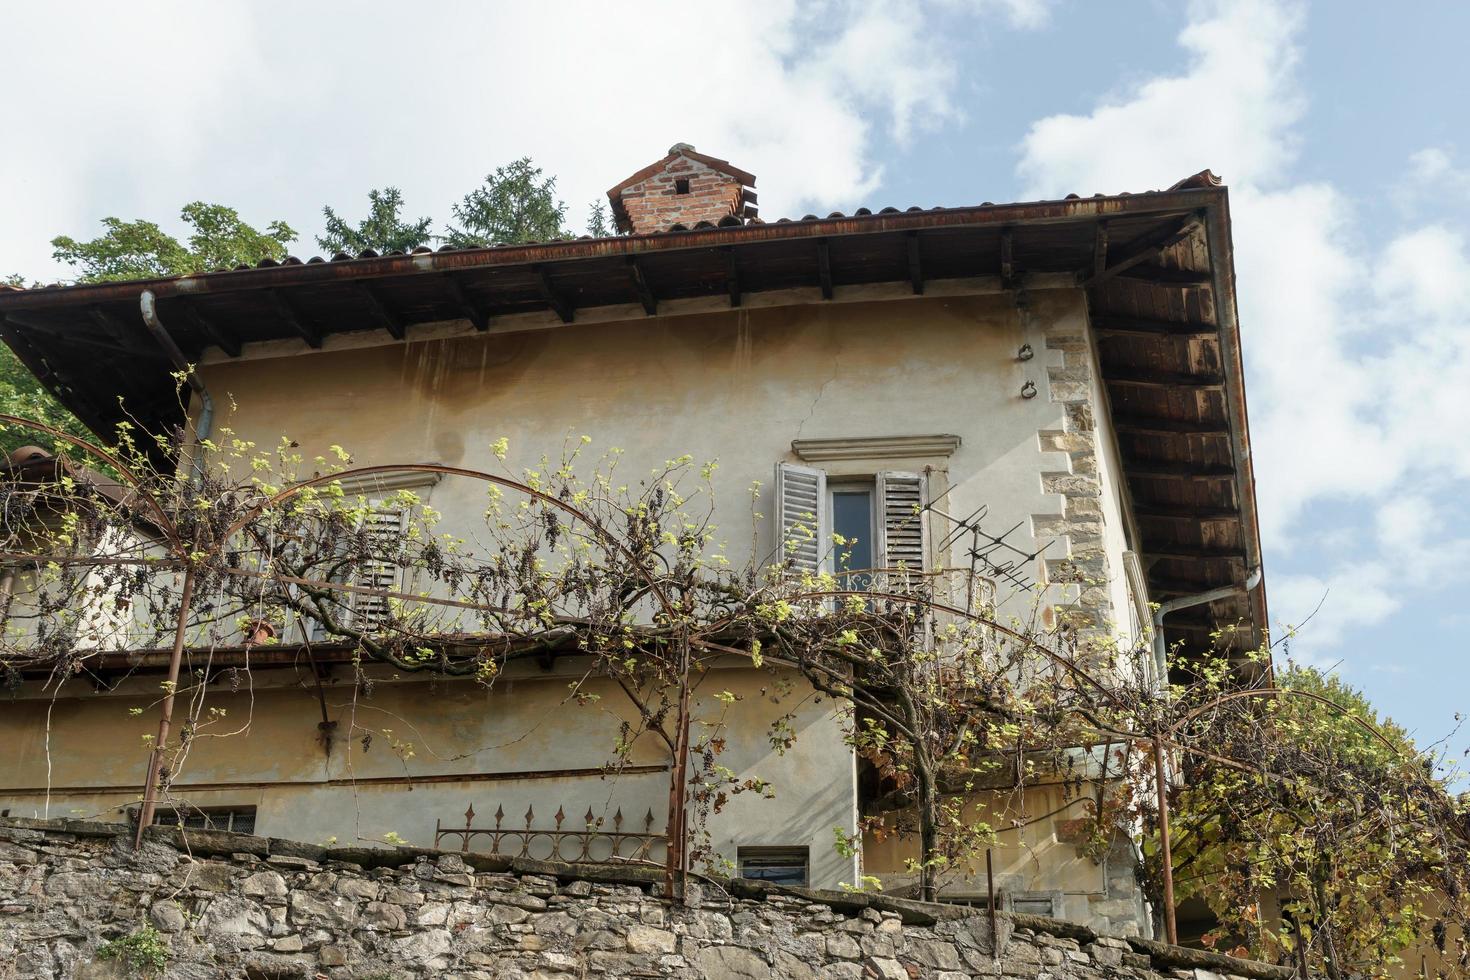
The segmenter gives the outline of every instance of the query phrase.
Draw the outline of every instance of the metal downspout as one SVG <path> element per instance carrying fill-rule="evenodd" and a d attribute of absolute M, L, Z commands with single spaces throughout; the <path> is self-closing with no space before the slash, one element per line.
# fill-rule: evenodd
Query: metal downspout
<path fill-rule="evenodd" d="M 1233 584 L 1193 595 L 1181 597 L 1159 604 L 1153 615 L 1153 651 L 1157 675 L 1161 685 L 1167 685 L 1167 646 L 1163 632 L 1163 618 L 1171 612 L 1222 599 L 1250 593 L 1260 583 L 1262 576 L 1262 566 L 1257 566 L 1250 574 L 1244 584 Z"/>
<path fill-rule="evenodd" d="M 194 427 L 194 447 L 192 458 L 196 479 L 202 478 L 204 471 L 204 461 L 199 445 L 211 436 L 214 411 L 214 402 L 208 390 L 181 350 L 158 318 L 155 296 L 151 290 L 144 290 L 139 297 L 141 315 L 149 331 L 159 343 L 176 369 L 183 374 L 192 390 L 199 396 L 201 408 Z"/>

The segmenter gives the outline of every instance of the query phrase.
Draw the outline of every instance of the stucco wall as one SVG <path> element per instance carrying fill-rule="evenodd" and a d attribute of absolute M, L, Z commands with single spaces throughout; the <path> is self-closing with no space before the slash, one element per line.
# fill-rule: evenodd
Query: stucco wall
<path fill-rule="evenodd" d="M 359 465 L 427 461 L 519 474 L 585 433 L 593 450 L 622 449 L 621 474 L 632 480 L 680 453 L 721 462 L 713 481 L 719 525 L 733 563 L 770 553 L 775 538 L 770 520 L 752 522 L 749 488 L 758 481 L 767 492 L 754 509 L 769 512 L 773 468 L 793 460 L 792 439 L 955 433 L 963 440 L 952 456 L 841 462 L 842 473 L 929 469 L 950 515 L 985 513 L 984 528 L 1041 557 L 1019 567 L 1031 579 L 1053 582 L 1068 562 L 1086 564 L 1084 579 L 1051 589 L 1055 602 L 1084 596 L 1087 614 L 1100 624 L 1120 621 L 1123 536 L 1115 471 L 1099 454 L 1098 405 L 1081 290 L 1031 291 L 1020 308 L 1014 294 L 986 293 L 732 310 L 361 346 L 315 352 L 276 344 L 233 361 L 212 360 L 200 369 L 219 406 L 216 426 L 266 447 L 289 435 L 307 459 L 342 444 Z M 337 734 L 330 759 L 317 742 L 319 710 L 310 673 L 256 671 L 254 692 L 209 691 L 210 703 L 228 707 L 218 732 L 250 720 L 248 734 L 195 744 L 179 786 L 198 780 L 197 805 L 258 804 L 262 831 L 309 839 L 378 837 L 389 831 L 429 844 L 435 818 L 451 822 L 472 802 L 483 818 L 500 805 L 514 818 L 530 803 L 580 817 L 588 806 L 640 815 L 651 807 L 661 828 L 666 780 L 656 772 L 623 777 L 614 785 L 597 778 L 489 779 L 511 771 L 595 767 L 604 762 L 620 710 L 615 696 L 587 709 L 563 706 L 567 678 L 506 678 L 489 694 L 463 685 L 382 677 L 371 702 L 358 702 L 355 725 L 380 733 L 364 754 L 357 728 L 347 740 L 352 705 L 345 674 L 323 682 Z M 776 782 L 774 802 L 739 796 L 711 825 L 717 847 L 729 858 L 740 844 L 811 844 L 814 884 L 854 881 L 857 869 L 832 849 L 833 827 L 852 828 L 855 799 L 851 760 L 831 705 L 802 702 L 798 748 L 773 757 L 764 728 L 782 708 L 760 696 L 761 679 L 730 676 L 708 691 L 739 688 L 727 766 Z M 0 734 L 22 747 L 5 803 L 19 813 L 46 812 L 44 786 L 51 785 L 49 812 L 102 813 L 135 795 L 146 756 L 139 736 L 152 730 L 157 678 L 126 681 L 113 695 L 99 696 L 78 679 L 57 692 L 28 686 L 0 719 Z M 449 477 L 430 496 L 448 530 L 482 521 L 484 485 Z M 1028 610 L 1034 595 L 998 583 L 1003 614 Z M 414 756 L 404 761 L 388 747 L 393 739 L 414 743 Z M 958 547 L 930 557 L 941 566 L 965 561 Z M 488 446 L 505 436 L 510 457 L 498 465 Z M 930 541 L 945 539 L 950 525 L 933 515 Z M 1089 892 L 1100 877 L 1086 872 L 1074 889 Z M 662 759 L 653 746 L 638 747 L 645 765 Z M 1022 397 L 1029 380 L 1039 396 Z"/>
<path fill-rule="evenodd" d="M 554 829 L 554 812 L 564 809 L 567 829 L 581 829 L 588 809 L 609 827 L 620 809 L 627 829 L 641 831 L 650 809 L 656 834 L 667 825 L 668 750 L 648 735 L 636 742 L 625 771 L 602 773 L 600 767 L 617 765 L 614 749 L 621 721 L 635 719 L 631 703 L 611 684 L 590 680 L 585 689 L 601 700 L 580 706 L 568 698 L 577 662 L 562 660 L 555 672 L 513 671 L 488 690 L 470 681 L 398 677 L 379 670 L 369 693 L 345 668 L 323 680 L 323 699 L 334 725 L 330 754 L 320 740 L 321 705 L 310 672 L 262 671 L 232 693 L 228 678 L 206 689 L 204 717 L 215 707 L 226 713 L 195 738 L 173 779 L 172 796 L 198 807 L 256 806 L 256 832 L 309 841 L 375 842 L 391 834 L 423 847 L 433 845 L 436 823 L 462 828 L 467 807 L 475 807 L 475 827 L 493 827 L 496 807 L 504 808 L 506 829 L 524 827 L 527 807 L 535 808 L 534 829 Z M 724 723 L 729 740 L 718 761 L 739 776 L 770 781 L 774 798 L 742 793 L 708 823 L 713 845 L 723 859 L 734 862 L 740 846 L 808 846 L 813 883 L 827 888 L 857 881 L 854 862 L 835 851 L 833 829 L 853 830 L 854 761 L 842 741 L 833 703 L 778 692 L 777 677 L 757 670 L 718 670 L 703 677 L 692 709 L 698 732 L 706 724 Z M 143 736 L 157 730 L 155 713 L 130 714 L 156 697 L 157 678 L 128 680 L 106 695 L 74 680 L 49 697 L 36 690 L 6 706 L 3 723 L 13 764 L 0 769 L 0 807 L 14 816 L 124 819 L 143 782 L 147 757 Z M 778 755 L 766 737 L 772 720 L 792 711 L 797 749 Z M 738 698 L 729 706 L 715 696 L 726 690 Z"/>

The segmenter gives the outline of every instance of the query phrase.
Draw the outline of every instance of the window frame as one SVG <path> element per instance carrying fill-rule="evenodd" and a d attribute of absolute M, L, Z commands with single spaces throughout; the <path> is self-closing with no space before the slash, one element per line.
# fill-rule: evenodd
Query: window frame
<path fill-rule="evenodd" d="M 809 845 L 753 845 L 737 847 L 736 862 L 736 869 L 742 879 L 757 881 L 766 881 L 775 884 L 797 887 L 809 887 L 811 879 L 811 849 Z M 750 877 L 745 874 L 748 860 L 792 858 L 800 860 L 801 878 L 800 883 L 781 882 L 765 877 Z M 796 867 L 796 864 L 778 865 L 772 867 Z"/>
<path fill-rule="evenodd" d="M 829 472 L 826 481 L 826 497 L 825 504 L 828 510 L 827 525 L 832 536 L 837 533 L 835 524 L 836 512 L 835 496 L 840 493 L 866 492 L 868 499 L 868 524 L 867 539 L 871 557 L 869 575 L 876 574 L 870 570 L 883 568 L 883 531 L 881 521 L 882 503 L 878 476 L 846 475 L 833 477 Z M 845 573 L 839 570 L 837 558 L 842 549 L 832 539 L 827 542 L 832 549 L 830 561 L 832 574 L 840 580 Z"/>

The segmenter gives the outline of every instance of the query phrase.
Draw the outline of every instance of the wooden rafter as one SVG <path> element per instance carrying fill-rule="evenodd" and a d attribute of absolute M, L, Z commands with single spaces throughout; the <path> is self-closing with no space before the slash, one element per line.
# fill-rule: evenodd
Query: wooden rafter
<path fill-rule="evenodd" d="M 193 304 L 182 306 L 184 318 L 211 342 L 232 358 L 237 358 L 241 355 L 242 343 L 237 336 L 200 312 Z"/>
<path fill-rule="evenodd" d="M 1159 462 L 1160 461 L 1137 461 L 1125 458 L 1124 471 L 1129 478 L 1158 479 L 1174 479 L 1190 481 L 1232 480 L 1236 475 L 1235 469 L 1230 466 Z"/>
<path fill-rule="evenodd" d="M 834 291 L 831 267 L 829 244 L 826 239 L 819 239 L 817 243 L 818 261 L 818 270 L 821 293 L 824 300 L 832 300 Z"/>
<path fill-rule="evenodd" d="M 999 270 L 1003 288 L 1010 289 L 1015 285 L 1015 271 L 1013 253 L 1013 230 L 1009 227 L 1002 227 L 1000 234 L 1000 266 Z"/>
<path fill-rule="evenodd" d="M 1134 281 L 1146 282 L 1152 285 L 1176 287 L 1210 287 L 1213 282 L 1211 274 L 1207 271 L 1176 268 L 1153 265 L 1139 265 L 1118 273 L 1118 277 Z"/>
<path fill-rule="evenodd" d="M 724 249 L 726 265 L 726 281 L 729 300 L 729 304 L 732 308 L 741 306 L 741 285 L 735 249 L 728 247 Z"/>
<path fill-rule="evenodd" d="M 1227 549 L 1196 547 L 1174 544 L 1159 548 L 1144 547 L 1143 551 L 1144 557 L 1151 559 L 1187 561 L 1204 561 L 1219 560 L 1244 562 L 1247 558 L 1241 549 Z"/>
<path fill-rule="evenodd" d="M 1133 434 L 1160 435 L 1189 434 L 1212 436 L 1227 436 L 1231 433 L 1225 422 L 1166 419 L 1120 414 L 1114 416 L 1113 426 L 1116 431 Z"/>
<path fill-rule="evenodd" d="M 145 344 L 137 331 L 129 328 L 127 324 L 107 310 L 99 306 L 93 306 L 88 309 L 89 315 L 107 334 L 118 348 L 131 353 L 157 353 L 157 346 L 152 340 Z"/>
<path fill-rule="evenodd" d="M 381 325 L 394 339 L 404 340 L 406 336 L 406 326 L 402 318 L 390 309 L 380 294 L 370 283 L 362 282 L 357 285 L 357 291 Z"/>
<path fill-rule="evenodd" d="M 534 273 L 538 291 L 543 299 L 564 324 L 573 322 L 575 312 L 574 308 L 564 295 L 553 286 L 547 268 L 543 265 L 535 267 Z"/>
<path fill-rule="evenodd" d="M 1136 516 L 1140 518 L 1163 520 L 1206 522 L 1237 521 L 1243 517 L 1238 509 L 1198 508 L 1165 505 L 1137 504 L 1133 508 Z"/>
<path fill-rule="evenodd" d="M 909 273 L 912 291 L 916 296 L 924 293 L 924 281 L 921 258 L 919 238 L 917 232 L 908 232 L 906 242 Z"/>
<path fill-rule="evenodd" d="M 1106 269 L 1108 253 L 1109 233 L 1108 220 L 1099 220 L 1095 229 L 1093 251 L 1093 277 L 1100 276 Z"/>
<path fill-rule="evenodd" d="M 1091 318 L 1094 329 L 1100 337 L 1130 336 L 1151 337 L 1177 337 L 1186 338 L 1218 335 L 1218 327 L 1212 324 L 1193 322 L 1177 322 L 1122 315 L 1096 314 Z"/>
<path fill-rule="evenodd" d="M 315 326 L 307 321 L 298 311 L 282 290 L 273 289 L 268 291 L 270 301 L 276 312 L 312 349 L 322 348 L 322 334 Z"/>
<path fill-rule="evenodd" d="M 1203 226 L 1200 217 L 1192 214 L 1171 228 L 1167 228 L 1141 236 L 1123 248 L 1109 255 L 1107 267 L 1100 271 L 1090 268 L 1081 276 L 1081 285 L 1085 287 L 1095 286 L 1155 258 L 1165 250 L 1193 236 Z"/>
<path fill-rule="evenodd" d="M 657 314 L 657 299 L 647 281 L 637 256 L 627 256 L 627 265 L 629 277 L 646 315 L 651 316 Z"/>
<path fill-rule="evenodd" d="M 1224 385 L 1223 376 L 1216 374 L 1195 374 L 1142 368 L 1128 370 L 1104 368 L 1104 379 L 1108 385 L 1125 385 L 1139 387 L 1193 390 L 1221 390 Z"/>
<path fill-rule="evenodd" d="M 477 331 L 484 332 L 488 330 L 488 319 L 482 310 L 472 302 L 468 297 L 459 281 L 452 274 L 446 273 L 441 277 L 452 301 L 463 317 L 469 321 Z"/>

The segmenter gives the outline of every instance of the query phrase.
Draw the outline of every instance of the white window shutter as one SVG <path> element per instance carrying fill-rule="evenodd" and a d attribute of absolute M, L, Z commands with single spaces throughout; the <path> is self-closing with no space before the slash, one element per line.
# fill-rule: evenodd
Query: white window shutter
<path fill-rule="evenodd" d="M 921 573 L 927 568 L 927 514 L 922 510 L 927 501 L 926 476 L 918 473 L 891 471 L 877 474 L 877 486 L 881 520 L 881 537 L 878 565 L 892 572 L 901 568 L 908 573 Z"/>
<path fill-rule="evenodd" d="M 789 561 L 796 570 L 817 574 L 827 569 L 831 550 L 831 522 L 826 490 L 826 474 L 821 470 L 789 463 L 778 463 L 776 469 L 776 507 L 779 531 L 779 547 L 778 561 Z"/>
<path fill-rule="evenodd" d="M 403 509 L 373 510 L 364 520 L 364 529 L 369 539 L 372 555 L 388 560 L 398 554 L 407 516 Z M 357 571 L 352 584 L 359 587 L 402 592 L 402 568 L 396 560 L 364 561 Z M 390 617 L 390 600 L 383 596 L 354 592 L 351 599 L 353 625 L 357 630 L 371 631 L 380 628 Z"/>

